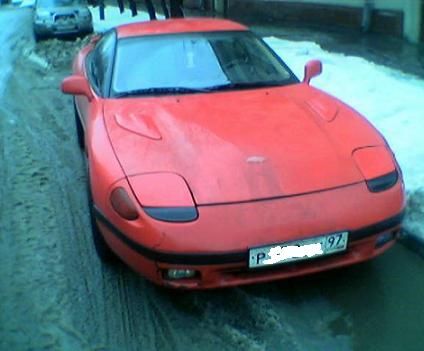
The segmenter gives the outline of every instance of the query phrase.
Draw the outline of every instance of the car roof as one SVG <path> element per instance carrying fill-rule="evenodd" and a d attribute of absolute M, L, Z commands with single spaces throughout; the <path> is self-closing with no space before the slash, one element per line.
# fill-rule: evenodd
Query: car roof
<path fill-rule="evenodd" d="M 174 33 L 193 32 L 224 31 L 246 31 L 248 28 L 238 23 L 228 20 L 208 18 L 186 18 L 184 19 L 177 19 L 159 20 L 139 22 L 118 26 L 117 29 L 118 38 L 132 37 L 136 36 L 151 35 L 170 34 Z"/>

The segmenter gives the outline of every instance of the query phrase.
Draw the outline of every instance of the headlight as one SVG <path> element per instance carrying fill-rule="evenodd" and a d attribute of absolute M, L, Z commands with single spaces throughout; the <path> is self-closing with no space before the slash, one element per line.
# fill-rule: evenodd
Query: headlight
<path fill-rule="evenodd" d="M 198 213 L 196 207 L 170 207 L 166 208 L 156 207 L 143 207 L 144 211 L 151 217 L 158 220 L 169 222 L 188 222 L 196 220 L 198 217 Z"/>
<path fill-rule="evenodd" d="M 182 177 L 176 174 L 167 172 L 160 172 L 156 173 L 140 174 L 128 178 L 131 187 L 139 203 L 147 215 L 157 220 L 169 222 L 190 222 L 198 219 L 198 212 L 193 198 L 188 185 Z"/>
<path fill-rule="evenodd" d="M 45 20 L 45 19 L 49 19 L 50 17 L 51 16 L 49 11 L 47 10 L 39 9 L 41 10 L 37 10 L 35 14 L 36 19 Z"/>
<path fill-rule="evenodd" d="M 353 158 L 358 168 L 362 174 L 370 192 L 380 192 L 388 189 L 394 186 L 399 178 L 399 174 L 392 154 L 386 146 L 370 146 L 356 149 L 353 154 Z"/>
<path fill-rule="evenodd" d="M 399 177 L 398 173 L 396 170 L 392 172 L 374 179 L 368 180 L 366 182 L 368 189 L 372 192 L 380 192 L 388 189 L 394 186 L 396 183 Z"/>

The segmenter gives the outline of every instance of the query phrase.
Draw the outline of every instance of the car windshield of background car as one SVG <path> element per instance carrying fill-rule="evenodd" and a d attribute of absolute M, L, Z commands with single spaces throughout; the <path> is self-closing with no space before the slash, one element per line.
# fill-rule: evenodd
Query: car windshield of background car
<path fill-rule="evenodd" d="M 37 7 L 44 7 L 42 8 L 51 7 L 62 7 L 77 6 L 87 4 L 82 0 L 38 0 L 37 3 Z"/>
<path fill-rule="evenodd" d="M 130 91 L 137 91 L 172 88 L 204 89 L 230 85 L 236 89 L 235 85 L 252 84 L 257 84 L 262 86 L 287 84 L 293 82 L 293 76 L 263 42 L 247 30 L 238 32 L 218 32 L 188 33 L 124 38 L 119 40 L 115 61 L 114 74 L 112 81 L 112 95 L 117 95 Z"/>

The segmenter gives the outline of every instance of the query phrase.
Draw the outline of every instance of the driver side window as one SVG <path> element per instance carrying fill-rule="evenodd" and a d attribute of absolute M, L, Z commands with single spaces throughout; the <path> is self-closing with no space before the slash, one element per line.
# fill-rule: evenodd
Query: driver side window
<path fill-rule="evenodd" d="M 89 58 L 89 65 L 90 79 L 97 92 L 103 97 L 107 97 L 109 94 L 112 69 L 113 64 L 116 39 L 116 35 L 114 30 L 113 30 L 106 33 L 98 43 Z"/>

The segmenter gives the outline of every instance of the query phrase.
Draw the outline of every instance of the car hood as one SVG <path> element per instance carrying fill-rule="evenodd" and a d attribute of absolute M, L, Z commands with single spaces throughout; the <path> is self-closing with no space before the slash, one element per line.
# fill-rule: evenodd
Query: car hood
<path fill-rule="evenodd" d="M 368 123 L 356 113 L 325 94 L 304 84 L 280 88 L 206 94 L 126 99 L 113 99 L 105 101 L 104 112 L 106 124 L 112 145 L 125 173 L 129 176 L 146 173 L 167 172 L 178 174 L 185 179 L 197 204 L 233 203 L 301 194 L 348 185 L 364 180 L 352 158 L 352 153 L 355 148 L 366 145 L 375 145 L 383 143 L 382 139 Z"/>

